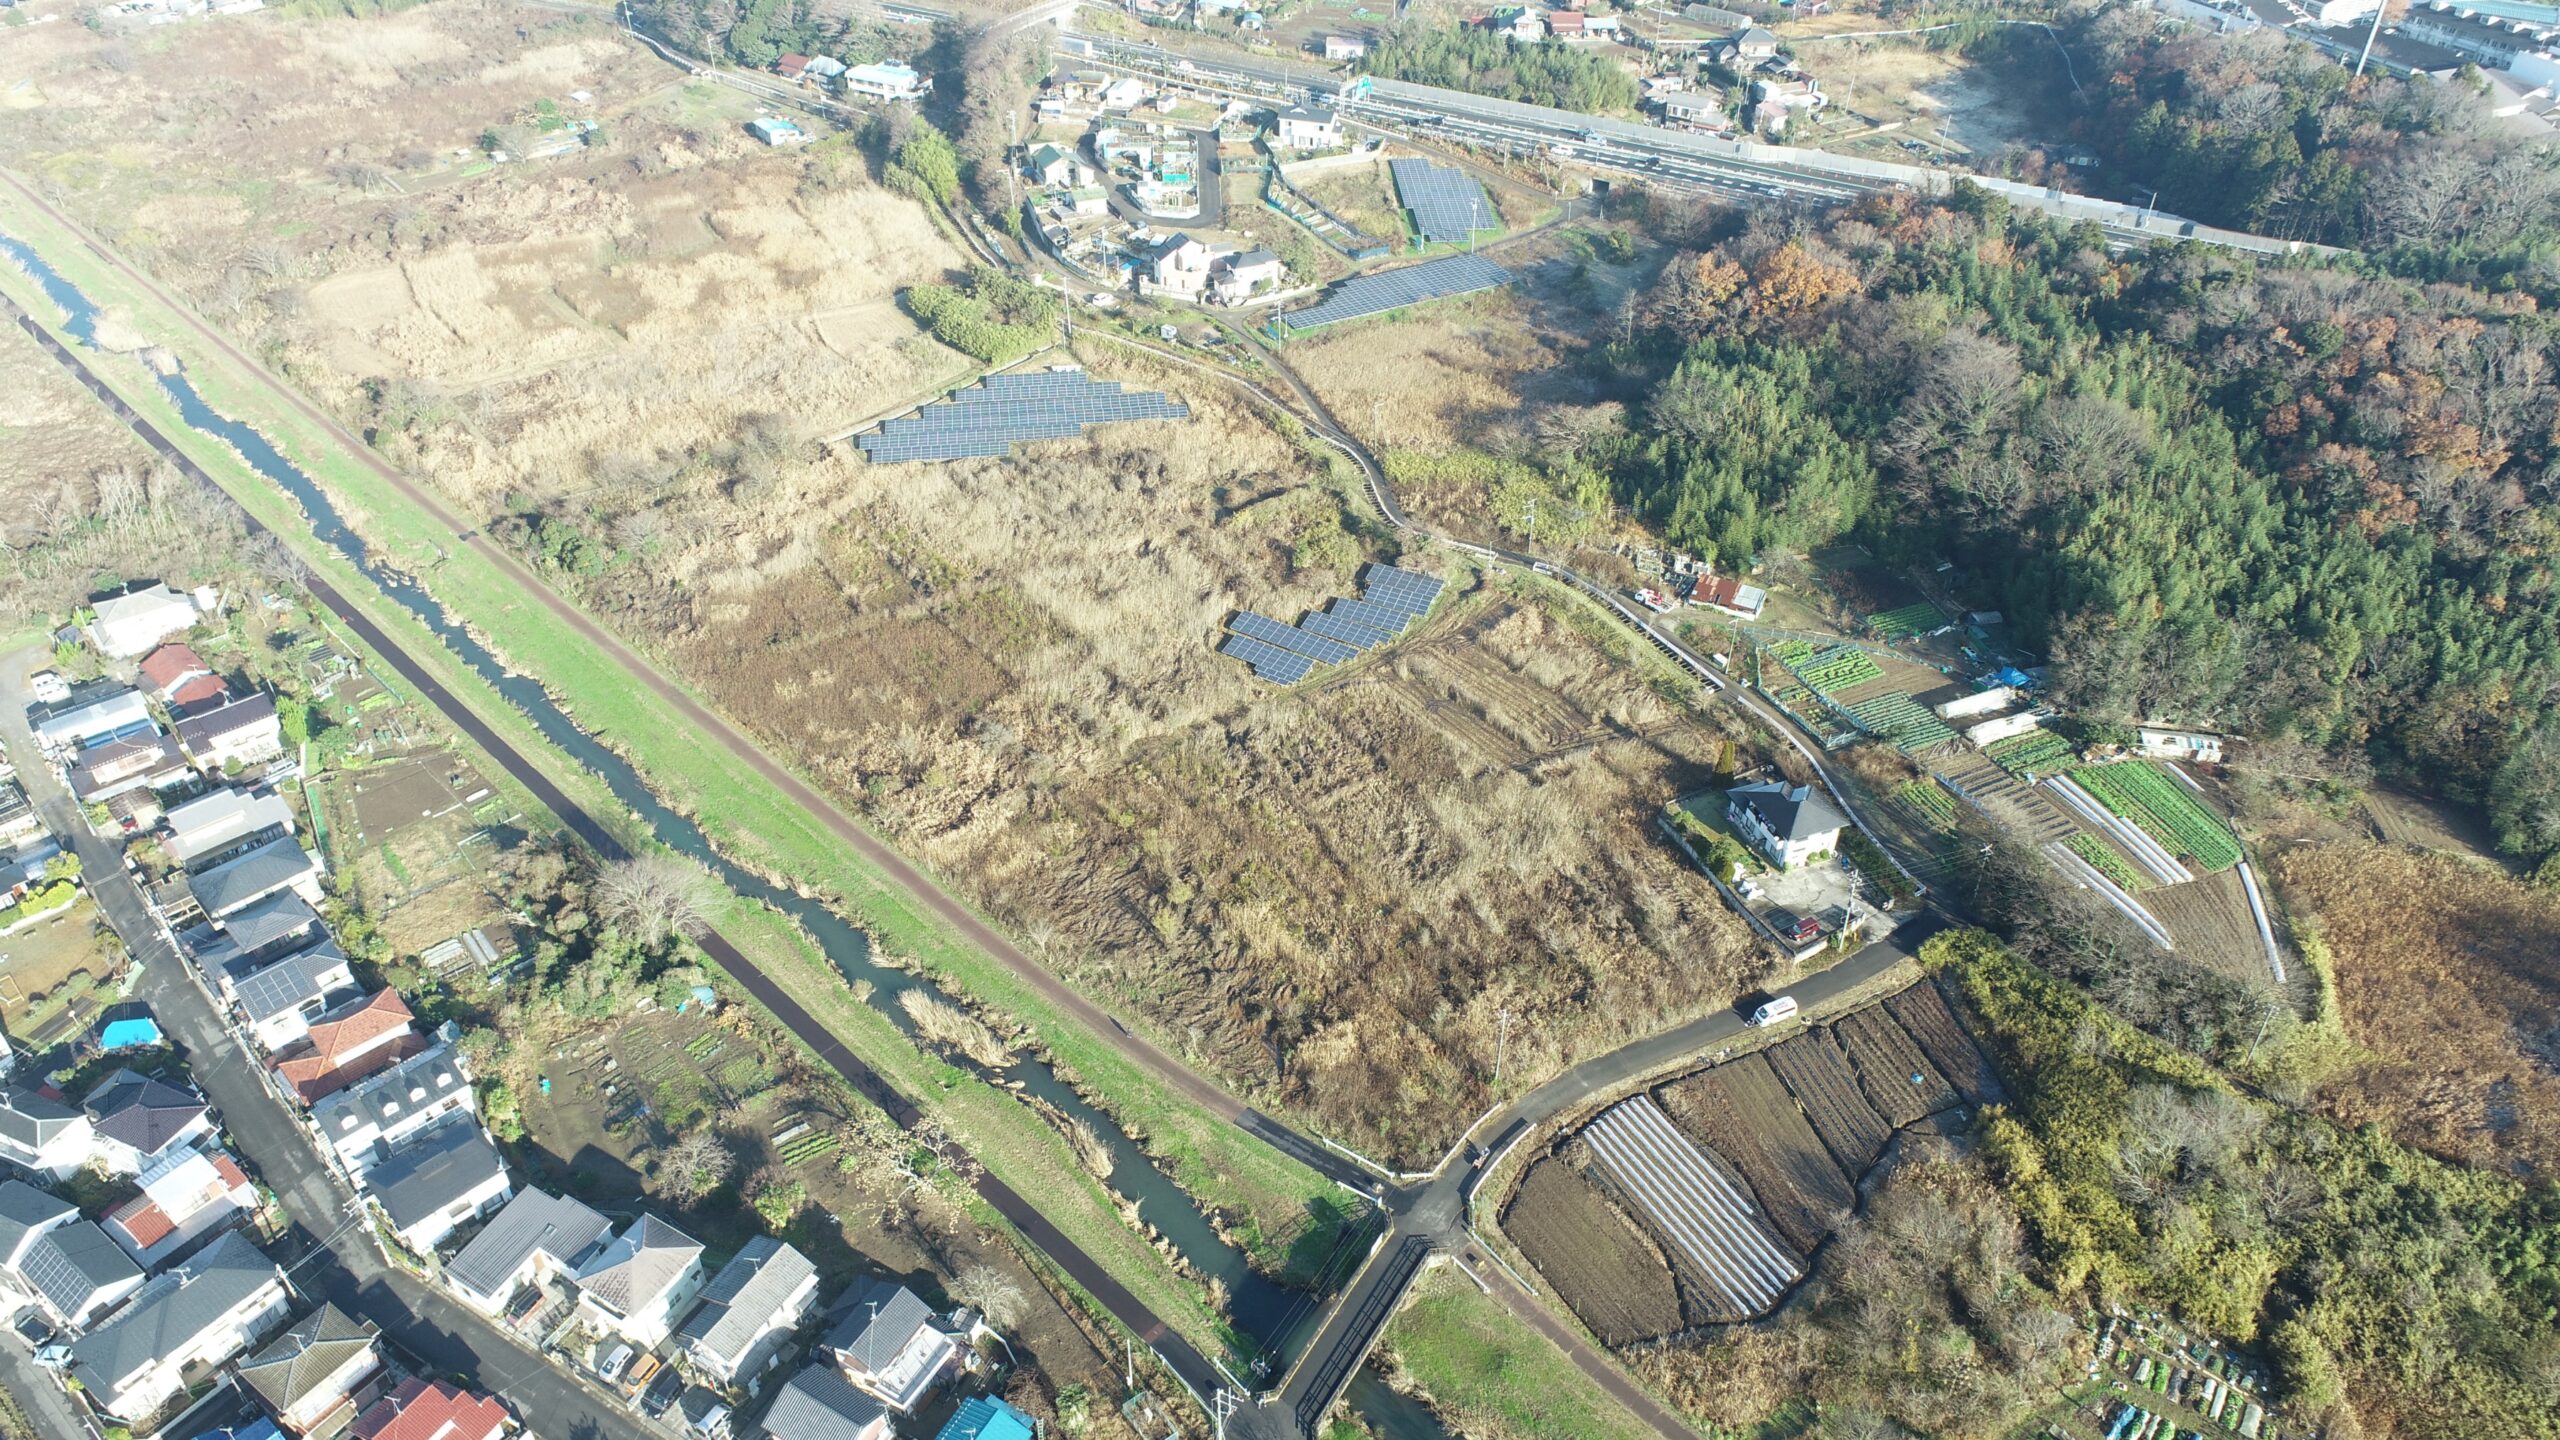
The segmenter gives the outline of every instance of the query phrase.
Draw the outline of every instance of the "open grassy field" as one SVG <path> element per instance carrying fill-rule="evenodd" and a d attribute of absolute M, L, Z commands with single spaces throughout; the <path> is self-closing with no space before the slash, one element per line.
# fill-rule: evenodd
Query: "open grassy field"
<path fill-rule="evenodd" d="M 2308 917 L 2329 948 L 2339 1015 L 2358 1058 L 2320 1088 L 2316 1102 L 2344 1124 L 2377 1123 L 2405 1142 L 2469 1163 L 2505 1170 L 2544 1172 L 2560 1161 L 2560 962 L 2560 901 L 2496 870 L 2452 855 L 2421 854 L 2377 845 L 2351 844 L 2287 848 L 2272 867 L 2289 910 Z"/>
<path fill-rule="evenodd" d="M 1387 1331 L 1382 1345 L 1396 1376 L 1422 1392 L 1459 1433 L 1482 1440 L 1632 1440 L 1651 1434 L 1565 1359 L 1553 1346 L 1518 1322 L 1453 1267 L 1441 1266 L 1427 1272 Z"/>

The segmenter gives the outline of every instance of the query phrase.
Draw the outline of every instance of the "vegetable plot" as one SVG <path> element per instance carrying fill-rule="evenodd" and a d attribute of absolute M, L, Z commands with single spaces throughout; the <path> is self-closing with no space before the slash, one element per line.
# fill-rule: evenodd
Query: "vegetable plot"
<path fill-rule="evenodd" d="M 2206 871 L 2231 869 L 2241 858 L 2240 848 L 2228 829 L 2206 811 L 2174 780 L 2149 761 L 2125 761 L 2078 769 L 2072 777 L 2110 810 L 2141 828 L 2173 852 L 2184 856 Z"/>

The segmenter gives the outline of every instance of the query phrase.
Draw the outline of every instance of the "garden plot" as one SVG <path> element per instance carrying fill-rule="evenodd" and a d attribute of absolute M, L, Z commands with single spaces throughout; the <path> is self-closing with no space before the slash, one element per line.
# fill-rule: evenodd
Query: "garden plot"
<path fill-rule="evenodd" d="M 1531 1166 L 1504 1215 L 1504 1230 L 1568 1305 L 1604 1343 L 1616 1345 L 1656 1338 L 1677 1331 L 1688 1321 L 1667 1255 L 1587 1176 L 1561 1158 L 1550 1156 Z"/>
<path fill-rule="evenodd" d="M 1993 1069 L 1952 1012 L 1934 983 L 1923 981 L 1886 998 L 1885 1007 L 1965 1103 L 1977 1106 L 2000 1098 L 2002 1091 Z"/>
<path fill-rule="evenodd" d="M 1584 1133 L 1606 1174 L 1630 1196 L 1675 1253 L 1740 1316 L 1754 1316 L 1771 1309 L 1802 1274 L 1800 1262 L 1762 1229 L 1754 1207 L 1724 1170 L 1677 1130 L 1650 1096 L 1637 1096 L 1602 1113 Z"/>
<path fill-rule="evenodd" d="M 1833 1039 L 1851 1060 L 1872 1106 L 1896 1127 L 1907 1126 L 1956 1103 L 1956 1092 L 1911 1038 L 1885 1009 L 1873 1007 L 1844 1016 L 1832 1027 Z"/>
<path fill-rule="evenodd" d="M 2266 949 L 2255 927 L 2237 870 L 2205 875 L 2188 884 L 2145 891 L 2142 903 L 2175 938 L 2177 955 L 2249 983 L 2265 982 L 2271 978 Z"/>
<path fill-rule="evenodd" d="M 1842 1172 L 1851 1177 L 1861 1176 L 1880 1159 L 1893 1128 L 1865 1099 L 1851 1065 L 1825 1035 L 1810 1032 L 1786 1040 L 1765 1053 L 1771 1069 L 1804 1108 L 1812 1126 Z"/>
<path fill-rule="evenodd" d="M 2078 769 L 2071 778 L 2113 813 L 2133 823 L 2175 855 L 2185 857 L 2207 872 L 2230 869 L 2242 857 L 2237 843 L 2226 826 L 2203 808 L 2182 783 L 2150 761 L 2124 761 Z"/>
<path fill-rule="evenodd" d="M 1856 1193 L 1765 1057 L 1754 1053 L 1695 1075 L 1660 1091 L 1663 1106 L 1686 1133 L 1731 1161 L 1759 1198 L 1769 1220 L 1797 1252 L 1810 1254 L 1855 1203 Z"/>

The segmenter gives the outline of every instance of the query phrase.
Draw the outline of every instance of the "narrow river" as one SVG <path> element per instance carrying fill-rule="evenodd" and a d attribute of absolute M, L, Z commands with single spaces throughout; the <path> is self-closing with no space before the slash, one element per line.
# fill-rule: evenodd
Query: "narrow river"
<path fill-rule="evenodd" d="M 475 673 L 534 723 L 548 741 L 599 776 L 664 845 L 704 863 L 719 880 L 740 895 L 772 907 L 797 921 L 849 981 L 868 982 L 873 1007 L 912 1039 L 915 1030 L 897 1000 L 907 990 L 933 987 L 905 971 L 875 962 L 866 934 L 823 905 L 778 888 L 721 858 L 692 821 L 664 806 L 632 767 L 577 726 L 532 679 L 510 672 L 412 578 L 379 564 L 314 481 L 255 430 L 213 410 L 181 371 L 157 377 L 190 427 L 235 449 L 250 466 L 297 500 L 316 537 L 343 555 L 380 591 L 416 617 Z M 1028 1056 L 996 1071 L 952 1055 L 951 1061 L 995 1083 L 1009 1085 L 1091 1126 L 1107 1143 L 1116 1162 L 1108 1187 L 1135 1202 L 1140 1216 L 1201 1274 L 1217 1278 L 1227 1289 L 1235 1332 L 1228 1362 L 1240 1377 L 1259 1385 L 1274 1382 L 1313 1328 L 1321 1298 L 1274 1284 L 1253 1269 L 1242 1252 L 1222 1240 L 1197 1203 L 1159 1171 L 1108 1114 L 1088 1102 L 1043 1060 Z M 18 238 L 0 232 L 0 251 L 36 280 L 66 317 L 66 329 L 81 345 L 94 348 L 98 307 Z M 1414 1406 L 1374 1383 L 1354 1388 L 1355 1407 L 1394 1440 L 1424 1440 L 1447 1432 L 1415 1429 Z M 1328 1290 L 1343 1283 L 1365 1249 L 1370 1231 L 1352 1226 L 1325 1276 Z"/>

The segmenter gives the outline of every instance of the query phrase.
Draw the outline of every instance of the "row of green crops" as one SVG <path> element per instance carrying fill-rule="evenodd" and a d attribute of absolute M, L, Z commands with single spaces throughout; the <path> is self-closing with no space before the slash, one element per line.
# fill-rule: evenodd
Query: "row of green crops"
<path fill-rule="evenodd" d="M 2203 809 L 2178 782 L 2150 762 L 2134 760 L 2080 768 L 2073 778 L 2113 812 L 2137 824 L 2175 854 L 2183 855 L 2207 871 L 2229 870 L 2242 857 L 2238 844 L 2227 828 Z"/>
<path fill-rule="evenodd" d="M 1945 620 L 1935 605 L 1922 602 L 1867 616 L 1866 623 L 1874 633 L 1888 640 L 1920 635 L 1939 628 Z"/>
<path fill-rule="evenodd" d="M 2142 887 L 2142 883 L 2134 868 L 2096 836 L 2086 832 L 2078 832 L 2067 838 L 2064 844 L 2076 855 L 2122 889 L 2131 892 Z"/>
<path fill-rule="evenodd" d="M 1896 800 L 1928 829 L 1952 833 L 1957 827 L 1956 803 L 1952 795 L 1931 780 L 1921 779 L 1908 782 L 1895 791 Z"/>
<path fill-rule="evenodd" d="M 1984 748 L 1986 755 L 2011 773 L 2030 771 L 2042 772 L 2057 768 L 2072 756 L 2072 746 L 2065 740 L 2051 731 L 2039 729 L 1995 742 Z"/>
<path fill-rule="evenodd" d="M 1956 739 L 1956 733 L 1935 715 L 1905 694 L 1896 693 L 1873 697 L 1853 707 L 1850 711 L 1868 730 L 1891 739 L 1905 754 L 1915 754 Z"/>

